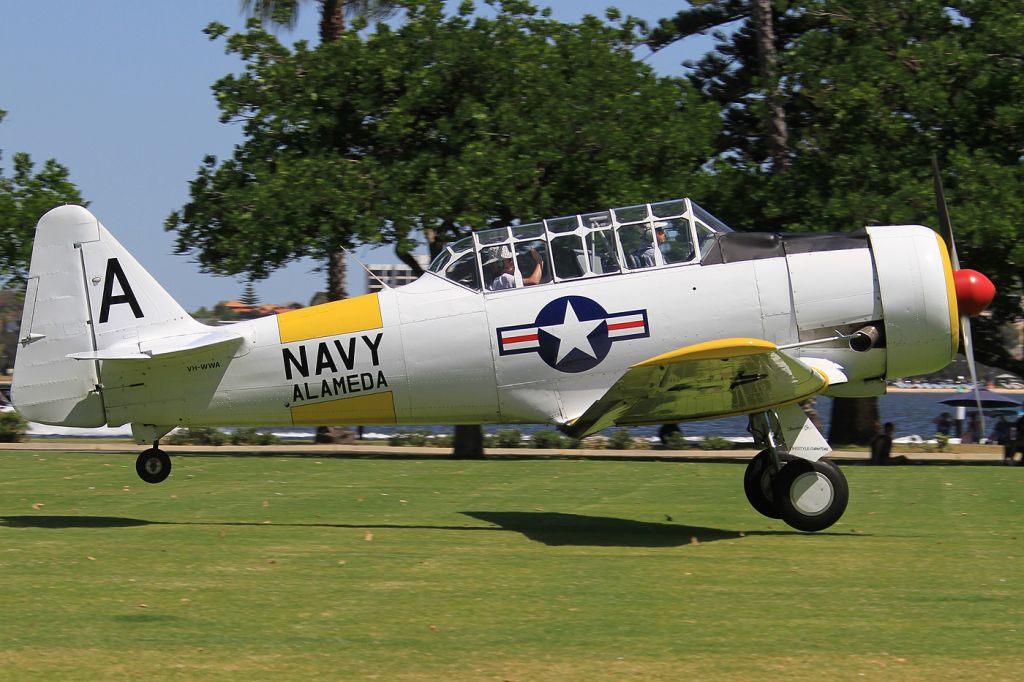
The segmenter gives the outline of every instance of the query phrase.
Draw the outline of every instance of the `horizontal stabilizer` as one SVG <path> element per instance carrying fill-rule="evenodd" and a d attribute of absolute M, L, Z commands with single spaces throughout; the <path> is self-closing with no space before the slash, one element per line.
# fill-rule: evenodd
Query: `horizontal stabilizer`
<path fill-rule="evenodd" d="M 68 354 L 67 357 L 82 360 L 141 360 L 160 359 L 202 351 L 229 344 L 241 344 L 243 337 L 238 333 L 224 329 L 220 329 L 208 332 L 176 336 L 148 341 L 114 346 L 101 350 Z"/>

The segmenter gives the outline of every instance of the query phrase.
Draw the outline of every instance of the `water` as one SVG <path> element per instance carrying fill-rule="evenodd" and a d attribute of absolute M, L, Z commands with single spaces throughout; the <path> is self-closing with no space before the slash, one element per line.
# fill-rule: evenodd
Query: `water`
<path fill-rule="evenodd" d="M 937 430 L 933 420 L 942 412 L 954 413 L 954 409 L 939 402 L 958 394 L 954 392 L 945 393 L 929 392 L 895 392 L 879 397 L 879 423 L 894 422 L 894 437 L 899 438 L 917 435 L 925 439 L 931 438 Z M 687 422 L 680 425 L 685 436 L 702 438 L 712 436 L 730 438 L 747 436 L 747 417 L 740 416 L 711 420 Z M 831 419 L 832 399 L 820 395 L 815 403 L 822 422 L 824 435 L 828 435 Z M 442 433 L 450 432 L 451 427 L 371 427 L 366 432 L 383 433 L 408 432 L 422 429 Z M 502 428 L 517 428 L 526 435 L 548 427 L 529 425 L 485 426 L 485 432 L 492 432 Z M 638 437 L 657 437 L 659 426 L 630 427 L 631 432 Z"/>
<path fill-rule="evenodd" d="M 955 409 L 939 401 L 955 396 L 955 392 L 945 393 L 923 392 L 895 392 L 879 397 L 879 423 L 890 422 L 894 423 L 894 437 L 920 436 L 925 439 L 931 438 L 938 431 L 933 421 L 941 412 L 955 413 Z M 731 417 L 724 419 L 685 423 L 681 426 L 687 436 L 713 436 L 728 437 L 746 434 L 747 417 Z M 828 435 L 831 421 L 832 399 L 820 395 L 816 400 L 816 408 L 822 423 L 824 435 Z M 638 436 L 643 430 L 643 435 L 657 435 L 657 427 L 637 427 Z"/>

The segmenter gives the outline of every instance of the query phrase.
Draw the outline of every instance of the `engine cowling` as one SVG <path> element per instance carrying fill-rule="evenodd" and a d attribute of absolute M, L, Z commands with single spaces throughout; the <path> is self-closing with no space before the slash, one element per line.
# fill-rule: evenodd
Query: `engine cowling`
<path fill-rule="evenodd" d="M 886 344 L 886 378 L 893 379 L 939 371 L 949 363 L 957 352 L 959 341 L 959 325 L 956 284 L 945 244 L 932 229 L 922 226 L 876 226 L 867 228 L 882 305 Z"/>

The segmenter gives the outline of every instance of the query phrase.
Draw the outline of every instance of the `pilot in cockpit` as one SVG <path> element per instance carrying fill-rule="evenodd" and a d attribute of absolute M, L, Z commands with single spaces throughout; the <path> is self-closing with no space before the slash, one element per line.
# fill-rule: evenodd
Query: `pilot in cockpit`
<path fill-rule="evenodd" d="M 664 225 L 656 223 L 654 230 L 656 242 L 653 242 L 645 240 L 640 248 L 636 251 L 637 267 L 643 268 L 655 266 L 656 262 L 655 255 L 655 250 L 662 247 L 666 242 L 667 238 Z"/>
<path fill-rule="evenodd" d="M 517 278 L 514 265 L 514 255 L 510 246 L 502 246 L 494 263 L 495 267 L 500 261 L 501 269 L 490 283 L 489 290 L 495 290 L 509 289 L 517 287 Z M 540 282 L 543 272 L 543 259 L 535 248 L 530 248 L 530 254 L 535 264 L 531 275 L 520 278 L 522 285 L 529 286 Z"/>

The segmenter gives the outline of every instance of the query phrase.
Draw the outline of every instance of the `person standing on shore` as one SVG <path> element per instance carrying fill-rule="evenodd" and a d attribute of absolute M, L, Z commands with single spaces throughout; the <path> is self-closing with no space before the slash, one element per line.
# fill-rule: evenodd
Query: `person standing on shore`
<path fill-rule="evenodd" d="M 1014 455 L 1019 449 L 1022 453 L 1022 464 L 1024 464 L 1024 412 L 1022 412 L 1011 431 L 1010 437 L 1004 447 L 1004 461 L 1009 465 L 1015 465 Z"/>
<path fill-rule="evenodd" d="M 894 425 L 891 421 L 884 424 L 883 432 L 876 434 L 872 439 L 870 444 L 871 452 L 871 457 L 870 461 L 872 465 L 884 465 L 888 463 L 890 457 L 893 438 Z"/>

